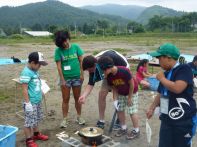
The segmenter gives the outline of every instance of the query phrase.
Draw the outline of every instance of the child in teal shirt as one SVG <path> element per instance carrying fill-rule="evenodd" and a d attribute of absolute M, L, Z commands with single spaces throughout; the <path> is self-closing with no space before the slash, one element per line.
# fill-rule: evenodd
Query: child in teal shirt
<path fill-rule="evenodd" d="M 39 132 L 38 125 L 39 121 L 42 119 L 43 115 L 41 105 L 42 98 L 41 83 L 40 77 L 38 71 L 41 65 L 46 66 L 47 62 L 44 61 L 43 54 L 39 52 L 33 52 L 29 54 L 28 60 L 28 64 L 23 70 L 21 73 L 20 77 L 20 81 L 22 85 L 24 100 L 23 109 L 24 107 L 25 120 L 24 131 L 26 138 L 26 146 L 29 147 L 35 147 L 39 146 L 35 143 L 35 140 L 44 140 L 42 141 L 48 140 L 48 136 L 44 135 Z"/>

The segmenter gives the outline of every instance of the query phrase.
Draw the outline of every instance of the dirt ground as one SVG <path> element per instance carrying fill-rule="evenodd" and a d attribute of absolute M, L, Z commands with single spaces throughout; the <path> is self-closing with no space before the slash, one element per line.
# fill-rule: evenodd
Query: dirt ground
<path fill-rule="evenodd" d="M 54 44 L 40 44 L 36 43 L 32 44 L 28 44 L 20 44 L 8 46 L 0 45 L 0 58 L 6 57 L 9 58 L 14 55 L 20 59 L 26 59 L 29 53 L 33 51 L 39 51 L 43 52 L 45 57 L 49 63 L 49 65 L 40 69 L 41 78 L 46 80 L 51 89 L 46 95 L 46 100 L 48 113 L 51 111 L 56 112 L 50 116 L 46 115 L 46 116 L 40 126 L 40 130 L 45 134 L 49 135 L 49 140 L 45 142 L 38 141 L 38 145 L 41 147 L 58 147 L 62 145 L 62 143 L 58 138 L 57 140 L 56 134 L 65 131 L 69 135 L 76 138 L 80 139 L 77 135 L 73 134 L 78 130 L 83 127 L 88 126 L 95 126 L 95 124 L 98 119 L 98 108 L 97 104 L 99 87 L 101 83 L 97 83 L 95 87 L 90 95 L 87 99 L 82 111 L 83 116 L 87 122 L 85 126 L 80 126 L 75 122 L 76 118 L 76 112 L 74 106 L 74 99 L 71 93 L 69 113 L 69 126 L 64 129 L 59 128 L 59 125 L 62 119 L 61 104 L 62 100 L 61 96 L 61 92 L 57 84 L 58 76 L 55 64 L 53 60 L 54 48 L 55 48 Z M 24 147 L 25 145 L 24 141 L 23 126 L 24 122 L 21 118 L 15 115 L 15 82 L 12 81 L 13 78 L 19 77 L 20 71 L 23 69 L 24 65 L 18 64 L 13 65 L 8 65 L 0 66 L 0 91 L 4 96 L 8 95 L 12 97 L 0 102 L 1 107 L 0 116 L 0 124 L 11 125 L 17 126 L 20 129 L 17 133 L 16 147 Z M 113 136 L 115 132 L 112 132 L 111 136 L 115 141 L 119 141 L 121 143 L 121 147 L 156 147 L 158 143 L 158 138 L 160 122 L 158 116 L 154 116 L 149 122 L 152 129 L 152 138 L 151 143 L 152 144 L 148 145 L 146 137 L 145 123 L 146 119 L 145 115 L 145 111 L 153 100 L 154 93 L 149 91 L 145 91 L 139 90 L 139 106 L 140 128 L 141 133 L 139 138 L 131 141 L 126 140 L 125 137 L 118 138 Z M 149 51 L 157 45 L 153 46 L 149 46 L 135 45 L 131 43 L 127 43 L 119 41 L 109 41 L 107 42 L 79 42 L 80 46 L 85 50 L 86 54 L 91 54 L 96 50 L 98 51 L 107 49 L 118 48 L 123 48 L 127 50 L 126 52 L 127 56 L 136 54 L 141 53 L 145 53 Z M 108 135 L 107 134 L 114 110 L 112 102 L 112 94 L 107 95 L 107 106 L 105 115 L 106 125 L 104 130 L 104 134 Z M 17 97 L 17 109 L 21 109 L 22 96 L 19 86 L 16 93 Z M 183 53 L 191 53 L 196 54 L 197 47 L 194 47 L 189 50 L 182 50 Z M 195 136 L 193 140 L 193 147 L 197 147 L 197 136 Z M 127 115 L 127 123 L 129 128 L 131 128 L 131 122 L 129 117 Z M 87 82 L 88 76 L 85 72 L 85 79 L 82 90 Z M 195 95 L 195 99 L 197 99 L 197 95 Z"/>

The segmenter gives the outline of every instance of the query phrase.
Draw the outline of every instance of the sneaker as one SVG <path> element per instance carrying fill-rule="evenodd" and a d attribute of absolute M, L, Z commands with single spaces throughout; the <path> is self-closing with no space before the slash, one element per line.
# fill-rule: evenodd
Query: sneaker
<path fill-rule="evenodd" d="M 119 130 L 118 131 L 115 135 L 116 137 L 120 137 L 126 134 L 127 133 L 127 129 L 122 129 L 122 128 Z"/>
<path fill-rule="evenodd" d="M 77 117 L 76 123 L 77 121 L 79 125 L 85 125 L 85 120 L 81 117 Z"/>
<path fill-rule="evenodd" d="M 38 147 L 38 146 L 34 141 L 33 139 L 26 141 L 26 147 Z"/>
<path fill-rule="evenodd" d="M 136 132 L 137 131 L 134 130 L 130 131 L 127 135 L 127 139 L 131 140 L 132 139 L 139 137 L 140 133 L 140 131 Z"/>
<path fill-rule="evenodd" d="M 103 129 L 104 129 L 104 127 L 105 123 L 98 120 L 96 126 L 97 127 Z"/>
<path fill-rule="evenodd" d="M 115 131 L 117 131 L 121 129 L 121 125 L 119 124 L 114 124 L 113 129 Z"/>
<path fill-rule="evenodd" d="M 34 134 L 33 139 L 36 140 L 40 140 L 44 141 L 48 140 L 48 136 L 44 135 L 40 133 L 39 134 L 35 136 Z"/>
<path fill-rule="evenodd" d="M 68 122 L 66 118 L 64 118 L 60 125 L 61 128 L 66 128 L 68 124 Z"/>

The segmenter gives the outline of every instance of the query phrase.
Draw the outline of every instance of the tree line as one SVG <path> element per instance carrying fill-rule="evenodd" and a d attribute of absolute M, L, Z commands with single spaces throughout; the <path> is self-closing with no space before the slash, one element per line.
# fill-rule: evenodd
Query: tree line
<path fill-rule="evenodd" d="M 27 30 L 38 31 L 48 31 L 53 33 L 57 31 L 58 30 L 63 29 L 75 32 L 75 33 L 79 32 L 82 34 L 90 34 L 109 35 L 128 34 L 132 33 L 153 32 L 193 32 L 197 30 L 197 12 L 193 12 L 179 17 L 175 16 L 176 17 L 167 17 L 156 15 L 154 17 L 150 18 L 147 25 L 143 25 L 134 21 L 131 21 L 124 25 L 122 24 L 113 24 L 107 20 L 98 20 L 95 22 L 89 23 L 85 23 L 80 25 L 74 24 L 64 25 L 54 25 L 48 24 L 43 26 L 43 25 L 37 23 L 32 25 L 29 29 L 28 27 Z M 9 27 L 9 26 L 4 28 L 4 32 L 8 35 L 15 34 L 21 34 L 22 32 L 21 27 L 22 26 L 18 25 L 14 27 Z"/>

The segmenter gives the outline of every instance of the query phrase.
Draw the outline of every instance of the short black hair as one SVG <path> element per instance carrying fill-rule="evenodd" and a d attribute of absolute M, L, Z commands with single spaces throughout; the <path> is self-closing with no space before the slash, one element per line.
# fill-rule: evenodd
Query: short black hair
<path fill-rule="evenodd" d="M 197 61 L 197 55 L 195 55 L 192 62 L 193 62 Z"/>
<path fill-rule="evenodd" d="M 54 34 L 55 38 L 54 40 L 56 45 L 57 46 L 61 48 L 63 48 L 63 44 L 65 40 L 66 41 L 68 38 L 70 40 L 71 39 L 70 34 L 68 31 L 59 31 Z"/>
<path fill-rule="evenodd" d="M 98 60 L 98 64 L 102 70 L 105 70 L 114 66 L 114 63 L 112 58 L 108 56 L 102 56 L 104 57 L 100 57 Z"/>
<path fill-rule="evenodd" d="M 82 62 L 82 66 L 83 70 L 87 70 L 89 68 L 95 67 L 94 66 L 97 62 L 97 60 L 94 56 L 90 55 L 89 55 L 85 57 L 84 58 Z"/>

